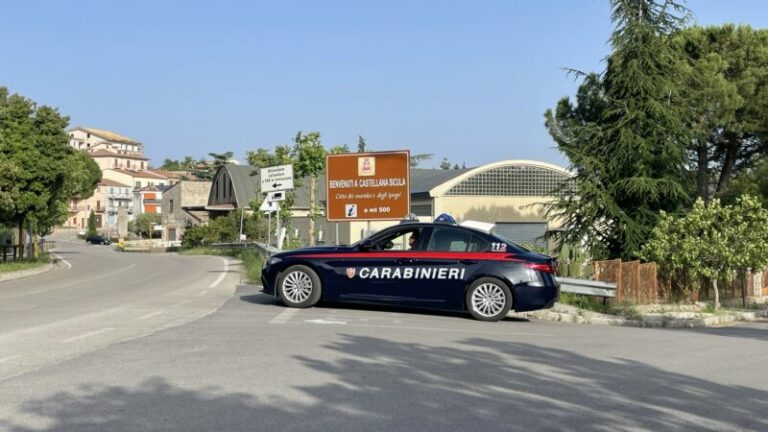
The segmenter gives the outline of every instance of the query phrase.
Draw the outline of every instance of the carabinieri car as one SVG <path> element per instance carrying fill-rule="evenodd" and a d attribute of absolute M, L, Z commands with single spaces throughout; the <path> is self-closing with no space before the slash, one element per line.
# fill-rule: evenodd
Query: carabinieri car
<path fill-rule="evenodd" d="M 300 308 L 311 307 L 319 301 L 377 304 L 468 312 L 477 320 L 496 321 L 504 318 L 511 309 L 519 312 L 551 308 L 559 295 L 559 285 L 555 279 L 556 263 L 554 258 L 532 252 L 498 235 L 457 224 L 449 218 L 449 222 L 424 223 L 407 221 L 385 229 L 351 246 L 311 247 L 288 251 L 274 255 L 267 260 L 261 274 L 263 292 L 278 297 L 286 306 Z"/>

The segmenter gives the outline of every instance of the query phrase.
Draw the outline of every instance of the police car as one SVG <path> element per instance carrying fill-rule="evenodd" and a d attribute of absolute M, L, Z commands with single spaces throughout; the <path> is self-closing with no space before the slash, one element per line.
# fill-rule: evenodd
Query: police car
<path fill-rule="evenodd" d="M 263 292 L 278 297 L 286 306 L 298 308 L 311 307 L 320 301 L 377 304 L 457 311 L 467 311 L 477 320 L 496 321 L 505 317 L 511 309 L 520 312 L 552 307 L 559 294 L 559 285 L 555 279 L 556 263 L 554 258 L 532 252 L 504 238 L 485 230 L 457 223 L 450 217 L 441 215 L 434 223 L 403 221 L 350 246 L 313 247 L 283 252 L 272 256 L 266 261 L 261 277 Z"/>

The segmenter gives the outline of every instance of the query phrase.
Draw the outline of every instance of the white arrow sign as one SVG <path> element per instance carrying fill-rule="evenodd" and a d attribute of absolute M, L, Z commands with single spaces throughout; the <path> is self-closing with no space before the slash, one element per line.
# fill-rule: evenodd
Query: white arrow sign
<path fill-rule="evenodd" d="M 264 193 L 275 191 L 282 191 L 294 189 L 293 166 L 291 165 L 282 165 L 270 167 L 260 169 L 260 176 L 261 192 Z"/>
<path fill-rule="evenodd" d="M 265 212 L 275 212 L 279 211 L 279 203 L 275 202 L 264 200 L 261 205 L 259 209 L 260 211 Z"/>

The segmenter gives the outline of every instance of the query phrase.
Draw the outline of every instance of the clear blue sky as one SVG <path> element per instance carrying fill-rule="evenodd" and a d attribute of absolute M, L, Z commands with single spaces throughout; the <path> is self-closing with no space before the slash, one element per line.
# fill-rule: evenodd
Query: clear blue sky
<path fill-rule="evenodd" d="M 239 2 L 103 1 L 7 2 L 0 15 L 0 85 L 44 104 L 58 107 L 74 124 L 109 129 L 142 140 L 155 166 L 165 158 L 195 157 L 230 150 L 242 161 L 246 151 L 288 143 L 297 131 L 320 131 L 327 146 L 345 143 L 355 149 L 358 134 L 365 136 L 372 150 L 410 149 L 412 153 L 435 153 L 434 159 L 425 166 L 436 166 L 443 157 L 460 164 L 475 165 L 502 159 L 535 159 L 567 165 L 543 127 L 543 112 L 561 97 L 574 94 L 577 84 L 563 72 L 562 67 L 602 71 L 611 30 L 609 0 L 489 1 L 327 1 Z M 768 27 L 768 2 L 761 0 L 689 0 L 697 24 L 745 23 L 757 27 Z"/>

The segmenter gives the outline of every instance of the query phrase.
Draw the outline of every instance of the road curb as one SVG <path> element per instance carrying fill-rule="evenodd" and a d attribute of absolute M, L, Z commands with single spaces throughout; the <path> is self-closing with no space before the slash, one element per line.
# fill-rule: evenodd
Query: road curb
<path fill-rule="evenodd" d="M 728 314 L 703 316 L 685 317 L 675 316 L 674 313 L 647 314 L 636 317 L 625 317 L 602 314 L 581 309 L 566 305 L 557 304 L 554 309 L 522 313 L 511 313 L 510 316 L 514 317 L 533 318 L 542 320 L 578 324 L 606 325 L 651 328 L 702 328 L 723 326 L 740 322 L 748 322 L 768 318 L 768 309 L 753 311 L 742 311 Z"/>
<path fill-rule="evenodd" d="M 0 282 L 9 281 L 23 278 L 40 274 L 53 270 L 57 266 L 53 263 L 49 263 L 41 266 L 26 270 L 11 272 L 0 274 Z"/>

